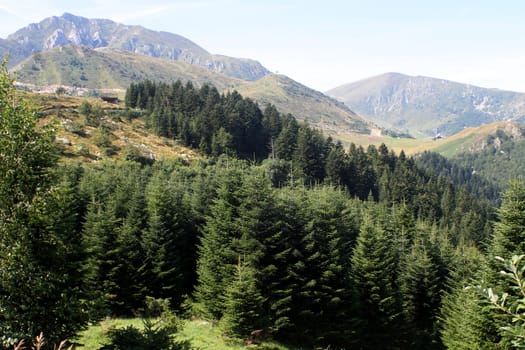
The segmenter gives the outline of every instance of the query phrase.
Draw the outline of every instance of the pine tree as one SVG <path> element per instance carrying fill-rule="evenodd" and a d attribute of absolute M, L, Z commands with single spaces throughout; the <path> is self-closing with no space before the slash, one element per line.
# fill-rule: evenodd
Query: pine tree
<path fill-rule="evenodd" d="M 351 144 L 348 154 L 349 160 L 349 165 L 352 170 L 349 180 L 351 184 L 349 187 L 351 194 L 356 196 L 365 201 L 371 193 L 374 198 L 378 198 L 376 186 L 376 174 L 371 163 L 366 154 L 362 146 L 357 147 L 353 144 Z"/>
<path fill-rule="evenodd" d="M 370 212 L 365 214 L 352 258 L 352 281 L 356 296 L 356 310 L 354 314 L 356 318 L 356 332 L 354 336 L 355 347 L 359 349 L 397 349 L 400 342 L 399 336 L 401 313 L 400 297 L 396 285 L 397 268 L 395 245 L 392 238 L 386 235 L 382 227 L 372 220 Z"/>
<path fill-rule="evenodd" d="M 427 250 L 427 248 L 422 238 L 415 239 L 415 241 L 409 254 L 405 257 L 400 275 L 400 281 L 403 297 L 403 307 L 406 323 L 407 331 L 407 347 L 414 349 L 428 349 L 439 348 L 434 327 L 440 303 L 440 291 L 441 283 L 438 269 Z"/>
<path fill-rule="evenodd" d="M 224 309 L 223 316 L 221 320 L 221 326 L 227 334 L 236 338 L 245 339 L 249 337 L 252 331 L 263 329 L 267 326 L 266 316 L 263 307 L 265 300 L 258 289 L 255 270 L 251 267 L 239 257 L 238 263 L 235 269 L 235 274 L 231 283 L 227 288 L 225 294 Z"/>
<path fill-rule="evenodd" d="M 525 254 L 525 185 L 519 181 L 515 181 L 510 183 L 508 190 L 503 194 L 502 204 L 497 213 L 499 220 L 494 226 L 494 237 L 490 245 L 489 253 L 492 257 L 497 256 L 507 259 L 513 255 L 518 255 Z M 498 267 L 495 268 L 499 271 L 499 264 L 495 263 Z"/>
<path fill-rule="evenodd" d="M 298 169 L 301 176 L 304 177 L 305 183 L 309 185 L 314 184 L 323 180 L 325 176 L 325 164 L 326 158 L 325 145 L 325 141 L 322 136 L 318 131 L 313 129 L 308 125 L 300 125 L 297 135 L 297 145 L 293 157 L 294 166 Z"/>
<path fill-rule="evenodd" d="M 314 344 L 328 346 L 344 346 L 351 316 L 350 307 L 350 293 L 349 266 L 346 262 L 357 235 L 357 229 L 346 206 L 348 198 L 341 192 L 327 187 L 309 190 L 301 212 L 305 221 L 304 234 L 301 239 L 299 248 L 303 257 L 303 267 L 295 271 L 301 276 L 298 293 L 295 298 L 296 316 L 295 323 L 298 332 L 305 334 L 305 339 L 309 339 Z"/>
<path fill-rule="evenodd" d="M 272 236 L 265 239 L 266 255 L 269 261 L 261 271 L 261 287 L 263 294 L 267 299 L 267 307 L 273 329 L 278 337 L 288 339 L 301 332 L 296 328 L 297 316 L 303 306 L 296 299 L 300 291 L 302 277 L 301 274 L 304 269 L 304 257 L 300 248 L 300 243 L 304 233 L 304 217 L 300 214 L 306 198 L 303 190 L 299 189 L 284 188 L 279 191 L 276 200 L 276 207 L 278 215 L 275 221 L 276 230 Z"/>
<path fill-rule="evenodd" d="M 496 294 L 501 295 L 508 292 L 507 305 L 514 303 L 516 297 L 514 296 L 512 282 L 501 274 L 501 262 L 495 259 L 498 257 L 505 259 L 509 259 L 514 255 L 520 255 L 525 254 L 525 185 L 520 181 L 514 181 L 509 184 L 508 190 L 504 193 L 501 206 L 497 212 L 499 221 L 494 224 L 494 236 L 488 250 L 487 264 L 482 274 L 483 282 L 483 287 L 489 287 L 493 289 Z M 511 316 L 497 313 L 493 310 L 488 311 L 485 305 L 482 323 L 483 327 L 492 331 L 489 335 L 494 340 L 492 344 L 505 348 L 510 348 L 511 337 L 503 331 L 503 327 L 512 323 Z M 500 334 L 495 335 L 494 327 Z"/>
<path fill-rule="evenodd" d="M 115 207 L 112 202 L 104 203 L 97 201 L 93 201 L 88 204 L 82 234 L 82 243 L 86 248 L 89 257 L 88 264 L 92 273 L 91 279 L 93 280 L 94 287 L 104 295 L 107 309 L 102 312 L 109 313 L 118 310 L 120 304 L 117 298 L 119 292 L 118 281 L 117 283 L 118 275 L 115 269 L 115 262 L 118 258 L 117 233 L 117 220 L 115 216 Z"/>
<path fill-rule="evenodd" d="M 275 154 L 278 159 L 288 160 L 292 160 L 292 159 L 297 147 L 297 137 L 299 126 L 295 118 L 290 115 L 288 115 L 283 118 L 283 127 L 281 131 L 275 141 L 274 146 L 275 150 Z"/>
<path fill-rule="evenodd" d="M 197 268 L 198 279 L 194 294 L 200 313 L 205 317 L 217 320 L 221 318 L 224 307 L 224 295 L 226 287 L 231 281 L 233 275 L 232 266 L 234 266 L 237 255 L 232 246 L 232 240 L 241 238 L 241 234 L 237 225 L 238 209 L 240 203 L 238 191 L 242 183 L 240 171 L 235 170 L 228 171 L 228 175 L 221 183 L 215 200 L 211 208 L 211 215 L 207 218 L 200 241 L 198 253 Z"/>
<path fill-rule="evenodd" d="M 446 349 L 456 350 L 485 349 L 489 350 L 504 349 L 498 343 L 500 339 L 495 326 L 491 321 L 490 310 L 480 303 L 480 296 L 474 287 L 477 282 L 473 279 L 480 274 L 485 263 L 484 258 L 476 247 L 470 246 L 459 246 L 456 252 L 451 273 L 447 283 L 448 287 L 442 299 L 439 325 L 442 342 Z"/>
<path fill-rule="evenodd" d="M 325 182 L 332 185 L 337 186 L 342 186 L 347 185 L 348 178 L 349 174 L 348 167 L 348 157 L 343 148 L 341 142 L 337 142 L 334 147 L 331 148 L 327 156 L 326 165 L 326 177 Z"/>
<path fill-rule="evenodd" d="M 189 229 L 188 206 L 184 199 L 184 184 L 159 170 L 151 179 L 146 189 L 146 198 L 148 218 L 147 228 L 142 235 L 142 245 L 145 251 L 145 268 L 149 274 L 149 295 L 158 298 L 171 299 L 172 306 L 177 308 L 183 300 L 183 296 L 191 291 L 191 284 L 194 267 L 193 262 L 193 252 L 196 238 L 191 229 Z"/>

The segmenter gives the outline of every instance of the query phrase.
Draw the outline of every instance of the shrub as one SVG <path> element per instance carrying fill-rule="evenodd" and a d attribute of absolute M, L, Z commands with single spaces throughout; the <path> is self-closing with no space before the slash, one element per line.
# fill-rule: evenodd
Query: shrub
<path fill-rule="evenodd" d="M 153 321 L 144 318 L 144 328 L 142 331 L 132 325 L 125 328 L 117 329 L 111 329 L 108 333 L 110 343 L 100 348 L 100 350 L 166 350 L 177 349 L 176 345 L 170 334 L 170 330 L 165 327 L 156 327 Z"/>

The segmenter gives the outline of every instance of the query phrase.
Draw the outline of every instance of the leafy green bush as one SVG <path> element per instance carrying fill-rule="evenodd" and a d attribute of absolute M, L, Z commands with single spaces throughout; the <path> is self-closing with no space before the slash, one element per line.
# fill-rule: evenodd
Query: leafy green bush
<path fill-rule="evenodd" d="M 170 329 L 166 327 L 157 327 L 154 322 L 148 319 L 144 319 L 144 328 L 142 331 L 132 325 L 125 328 L 117 329 L 111 329 L 108 333 L 110 343 L 103 346 L 99 350 L 166 350 L 179 349 L 172 338 L 170 333 Z"/>
<path fill-rule="evenodd" d="M 146 297 L 146 308 L 145 312 L 146 318 L 143 319 L 144 328 L 141 330 L 133 326 L 117 329 L 111 329 L 108 333 L 109 343 L 100 348 L 100 350 L 175 350 L 188 348 L 188 343 L 184 342 L 175 342 L 174 336 L 179 326 L 179 320 L 169 309 L 169 299 L 159 299 L 150 297 Z M 153 321 L 151 317 L 158 317 L 157 321 Z"/>
<path fill-rule="evenodd" d="M 505 336 L 509 338 L 513 346 L 517 349 L 525 349 L 525 255 L 513 255 L 511 259 L 507 260 L 500 257 L 495 257 L 503 263 L 504 269 L 500 273 L 503 277 L 512 283 L 510 289 L 498 294 L 491 288 L 487 288 L 482 290 L 486 297 L 486 300 L 495 311 L 504 317 L 505 322 L 500 327 Z"/>

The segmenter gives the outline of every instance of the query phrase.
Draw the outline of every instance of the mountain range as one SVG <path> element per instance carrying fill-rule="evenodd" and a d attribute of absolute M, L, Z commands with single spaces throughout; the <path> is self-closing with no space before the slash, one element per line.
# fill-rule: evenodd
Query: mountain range
<path fill-rule="evenodd" d="M 425 137 L 439 135 L 445 136 L 454 134 L 467 127 L 472 127 L 499 121 L 520 121 L 525 120 L 525 94 L 516 92 L 485 88 L 439 79 L 422 76 L 410 76 L 397 73 L 388 73 L 336 87 L 325 93 L 343 102 L 350 108 L 359 114 L 383 127 L 406 132 L 416 137 Z"/>
<path fill-rule="evenodd" d="M 189 81 L 198 85 L 211 84 L 223 92 L 235 90 L 263 105 L 272 103 L 279 109 L 324 130 L 330 135 L 342 136 L 346 140 L 352 140 L 356 134 L 366 134 L 379 128 L 393 131 L 391 135 L 408 134 L 417 138 L 452 135 L 466 128 L 499 121 L 513 121 L 520 122 L 525 120 L 525 93 L 488 89 L 435 78 L 388 73 L 336 87 L 323 94 L 283 75 L 273 74 L 256 60 L 236 58 L 212 54 L 192 41 L 177 34 L 153 31 L 140 26 L 130 26 L 103 19 L 90 19 L 66 13 L 59 17 L 54 16 L 29 25 L 0 40 L 0 57 L 9 54 L 9 67 L 16 75 L 16 83 L 32 90 L 44 88 L 51 92 L 58 86 L 67 86 L 70 92 L 83 93 L 88 90 L 112 89 L 121 95 L 130 83 L 145 80 L 171 82 L 176 80 Z"/>
<path fill-rule="evenodd" d="M 139 26 L 128 26 L 102 19 L 88 19 L 66 13 L 60 17 L 50 17 L 37 24 L 32 24 L 8 36 L 7 40 L 0 41 L 0 56 L 10 52 L 10 68 L 16 75 L 17 83 L 33 90 L 56 85 L 68 86 L 72 92 L 90 89 L 113 89 L 121 95 L 130 83 L 145 80 L 171 82 L 176 80 L 189 81 L 197 85 L 210 84 L 225 92 L 234 89 L 264 105 L 269 103 L 274 105 L 283 113 L 290 113 L 300 120 L 306 120 L 313 125 L 329 132 L 370 132 L 368 123 L 342 103 L 317 91 L 307 87 L 285 76 L 272 74 L 257 61 L 210 54 L 193 42 L 176 34 L 152 31 Z"/>
<path fill-rule="evenodd" d="M 158 58 L 164 58 L 184 62 L 233 77 L 249 81 L 258 79 L 271 73 L 258 62 L 250 59 L 243 59 L 211 54 L 190 40 L 179 35 L 166 32 L 153 31 L 140 26 L 132 26 L 121 24 L 105 19 L 90 19 L 73 15 L 65 12 L 61 17 L 54 16 L 45 19 L 38 23 L 31 24 L 0 40 L 0 55 L 4 55 L 7 51 L 11 52 L 10 64 L 14 66 L 30 56 L 36 53 L 67 45 L 76 45 L 94 49 L 101 48 L 108 48 L 127 51 Z"/>

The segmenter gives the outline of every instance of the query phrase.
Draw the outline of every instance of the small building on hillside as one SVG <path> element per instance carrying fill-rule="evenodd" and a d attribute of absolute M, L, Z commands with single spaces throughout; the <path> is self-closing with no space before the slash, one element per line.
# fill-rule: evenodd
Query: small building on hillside
<path fill-rule="evenodd" d="M 118 104 L 120 101 L 118 97 L 116 96 L 103 95 L 99 97 L 103 100 L 103 101 L 114 104 Z"/>

